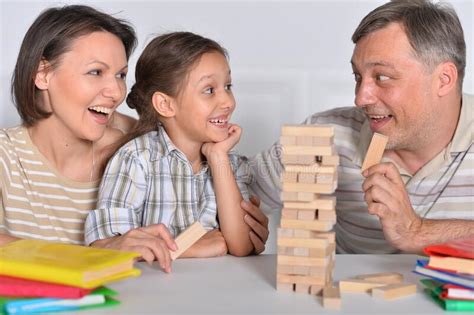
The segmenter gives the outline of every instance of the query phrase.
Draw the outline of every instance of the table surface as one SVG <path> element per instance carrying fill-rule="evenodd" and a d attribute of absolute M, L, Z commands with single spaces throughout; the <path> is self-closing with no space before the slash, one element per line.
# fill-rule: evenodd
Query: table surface
<path fill-rule="evenodd" d="M 337 281 L 361 274 L 384 272 L 398 272 L 404 275 L 405 282 L 417 283 L 417 291 L 416 295 L 392 301 L 375 300 L 367 293 L 342 293 L 342 310 L 328 310 L 323 308 L 319 297 L 303 294 L 276 290 L 276 255 L 263 255 L 240 258 L 229 256 L 204 259 L 179 259 L 173 263 L 172 273 L 167 274 L 158 269 L 156 263 L 151 267 L 144 263 L 139 263 L 138 267 L 142 270 L 142 276 L 109 284 L 110 287 L 118 291 L 117 299 L 121 301 L 120 305 L 108 308 L 101 308 L 78 312 L 74 314 L 209 314 L 316 314 L 358 313 L 363 314 L 445 314 L 443 310 L 425 295 L 419 281 L 420 277 L 410 271 L 414 268 L 418 255 L 336 255 L 336 265 L 333 279 Z"/>

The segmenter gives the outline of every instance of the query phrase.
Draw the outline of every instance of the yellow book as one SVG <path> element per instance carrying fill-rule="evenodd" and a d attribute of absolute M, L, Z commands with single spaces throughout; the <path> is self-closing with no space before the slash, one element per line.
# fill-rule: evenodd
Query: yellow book
<path fill-rule="evenodd" d="M 0 247 L 0 275 L 5 275 L 35 280 L 87 288 L 94 288 L 109 282 L 140 274 L 140 270 L 133 268 L 134 259 L 140 255 L 132 252 L 123 252 L 115 250 L 49 242 L 40 240 L 19 240 Z"/>

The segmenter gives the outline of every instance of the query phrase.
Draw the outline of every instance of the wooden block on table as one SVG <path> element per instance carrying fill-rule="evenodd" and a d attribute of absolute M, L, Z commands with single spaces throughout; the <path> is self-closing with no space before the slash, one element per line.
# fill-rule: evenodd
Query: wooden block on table
<path fill-rule="evenodd" d="M 336 184 L 316 184 L 294 183 L 287 183 L 283 182 L 282 185 L 282 190 L 292 192 L 307 192 L 316 193 L 327 194 L 331 194 L 335 191 L 336 187 Z"/>
<path fill-rule="evenodd" d="M 175 241 L 178 247 L 178 251 L 170 251 L 171 260 L 175 260 L 177 258 L 197 241 L 207 232 L 200 223 L 196 221 L 184 231 L 176 237 Z"/>
<path fill-rule="evenodd" d="M 288 283 L 302 284 L 311 285 L 324 285 L 325 283 L 325 277 L 315 276 L 299 275 L 295 275 L 277 274 L 277 282 Z"/>
<path fill-rule="evenodd" d="M 334 136 L 334 127 L 327 125 L 295 125 L 287 124 L 282 127 L 281 131 L 281 135 L 289 136 L 308 136 L 325 137 L 329 137 Z"/>
<path fill-rule="evenodd" d="M 297 219 L 298 214 L 298 210 L 296 209 L 291 209 L 283 208 L 281 211 L 281 218 L 286 219 Z"/>
<path fill-rule="evenodd" d="M 321 267 L 325 267 L 329 265 L 331 261 L 328 257 L 322 258 L 305 257 L 295 256 L 278 255 L 277 258 L 277 264 L 288 265 L 298 266 Z"/>
<path fill-rule="evenodd" d="M 311 221 L 316 219 L 316 210 L 297 210 L 298 214 L 297 213 L 297 218 L 298 220 Z"/>
<path fill-rule="evenodd" d="M 373 165 L 380 163 L 382 158 L 385 147 L 388 141 L 388 137 L 384 135 L 378 133 L 374 133 L 370 144 L 368 149 L 363 163 L 361 169 L 363 171 Z"/>
<path fill-rule="evenodd" d="M 295 136 L 281 136 L 280 139 L 280 144 L 284 146 L 285 145 L 296 145 L 297 141 L 296 143 L 297 137 Z"/>
<path fill-rule="evenodd" d="M 398 284 L 403 282 L 403 275 L 399 273 L 393 272 L 387 272 L 383 273 L 378 273 L 368 274 L 358 275 L 353 279 L 365 280 L 367 281 L 383 283 L 388 284 Z"/>
<path fill-rule="evenodd" d="M 339 287 L 341 292 L 360 293 L 368 292 L 372 289 L 378 287 L 385 286 L 386 284 L 385 283 L 366 281 L 368 280 L 351 279 L 347 279 L 345 280 L 341 280 L 339 283 Z"/>
<path fill-rule="evenodd" d="M 305 221 L 286 219 L 281 219 L 280 221 L 280 225 L 282 228 L 297 229 L 307 230 L 318 231 L 330 231 L 335 223 L 336 222 L 324 221 Z"/>
<path fill-rule="evenodd" d="M 277 245 L 280 246 L 295 247 L 316 248 L 326 248 L 329 246 L 329 242 L 326 239 L 322 238 L 315 239 L 305 238 L 278 238 L 277 241 Z"/>
<path fill-rule="evenodd" d="M 385 300 L 392 300 L 416 294 L 416 284 L 406 284 L 400 283 L 398 284 L 392 284 L 381 287 L 373 288 L 372 291 L 372 297 Z"/>
<path fill-rule="evenodd" d="M 341 297 L 339 288 L 330 286 L 325 286 L 322 291 L 322 295 L 323 307 L 327 309 L 333 309 L 337 310 L 341 308 Z"/>
<path fill-rule="evenodd" d="M 309 294 L 311 285 L 299 283 L 295 283 L 295 292 L 298 293 L 302 293 Z"/>
<path fill-rule="evenodd" d="M 285 283 L 277 282 L 276 289 L 279 291 L 293 292 L 294 290 L 294 284 L 292 283 Z"/>
<path fill-rule="evenodd" d="M 316 175 L 311 173 L 298 173 L 296 182 L 303 183 L 313 184 L 316 183 Z"/>
<path fill-rule="evenodd" d="M 323 286 L 319 285 L 311 285 L 310 290 L 310 295 L 314 295 L 318 296 L 322 294 Z"/>

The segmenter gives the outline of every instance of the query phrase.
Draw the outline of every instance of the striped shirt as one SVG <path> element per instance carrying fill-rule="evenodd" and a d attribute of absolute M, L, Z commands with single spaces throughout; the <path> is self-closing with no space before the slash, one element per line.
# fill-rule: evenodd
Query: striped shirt
<path fill-rule="evenodd" d="M 363 111 L 355 107 L 334 109 L 311 116 L 304 122 L 308 124 L 329 124 L 335 127 L 335 145 L 340 158 L 340 164 L 338 168 L 338 186 L 335 193 L 336 199 L 337 223 L 335 227 L 338 253 L 394 253 L 399 252 L 387 243 L 377 216 L 368 214 L 367 207 L 361 187 L 364 180 L 360 171 L 362 162 L 372 137 L 368 121 Z M 473 117 L 474 96 L 464 95 L 459 122 L 451 143 L 413 176 L 399 168 L 400 173 L 405 183 L 410 200 L 415 211 L 421 218 L 432 219 L 461 219 L 474 220 L 474 178 Z M 277 158 L 280 144 L 276 143 L 269 150 L 261 152 L 248 161 L 257 176 L 251 188 L 263 201 L 273 209 L 282 208 L 279 194 L 281 187 L 279 175 L 283 168 L 281 161 Z M 381 161 L 391 161 L 384 157 Z"/>
<path fill-rule="evenodd" d="M 20 126 L 14 128 L 0 129 L 0 233 L 7 234 L 22 238 L 30 238 L 78 244 L 83 244 L 84 222 L 88 213 L 95 208 L 99 181 L 95 181 L 90 183 L 76 182 L 66 178 L 53 168 L 32 142 L 26 127 Z"/>
<path fill-rule="evenodd" d="M 124 234 L 128 231 L 135 228 L 160 223 L 166 225 L 172 235 L 176 236 L 197 220 L 206 228 L 210 230 L 218 227 L 216 198 L 209 166 L 205 163 L 198 173 L 193 174 L 192 166 L 183 153 L 174 146 L 163 127 L 159 126 L 157 131 L 150 132 L 131 141 L 120 148 L 108 163 L 99 191 L 97 209 L 89 213 L 85 226 L 85 236 L 86 244 L 102 239 Z M 229 156 L 235 179 L 244 199 L 248 199 L 248 186 L 252 178 L 246 159 L 230 152 Z"/>

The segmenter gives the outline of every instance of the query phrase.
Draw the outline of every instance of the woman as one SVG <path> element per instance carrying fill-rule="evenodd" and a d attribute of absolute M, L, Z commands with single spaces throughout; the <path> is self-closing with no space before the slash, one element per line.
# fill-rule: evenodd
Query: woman
<path fill-rule="evenodd" d="M 114 111 L 124 98 L 126 93 L 125 77 L 127 73 L 127 62 L 136 44 L 135 32 L 129 23 L 98 11 L 88 6 L 73 5 L 48 9 L 40 14 L 28 30 L 21 47 L 12 81 L 12 93 L 23 125 L 13 128 L 0 130 L 0 245 L 21 238 L 33 238 L 79 244 L 83 244 L 83 229 L 85 217 L 95 207 L 99 182 L 106 162 L 115 149 L 113 145 L 130 127 L 130 119 Z M 256 253 L 263 252 L 268 235 L 268 221 L 264 214 L 254 205 L 244 202 L 242 206 L 248 213 L 244 221 L 251 227 L 251 237 Z M 168 231 L 162 227 L 138 234 L 133 238 L 127 239 L 127 243 L 139 243 L 145 238 L 168 237 Z"/>

